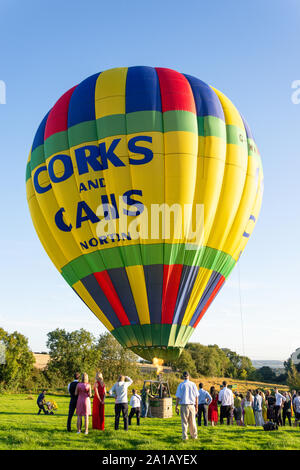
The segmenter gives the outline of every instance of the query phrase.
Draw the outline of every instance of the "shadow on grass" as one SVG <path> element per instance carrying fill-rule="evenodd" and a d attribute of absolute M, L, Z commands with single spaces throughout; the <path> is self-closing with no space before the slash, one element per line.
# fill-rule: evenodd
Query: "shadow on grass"
<path fill-rule="evenodd" d="M 0 412 L 0 415 L 6 416 L 5 415 L 25 416 L 46 416 L 50 418 L 50 417 L 54 416 L 61 417 L 65 417 L 69 416 L 65 413 L 53 412 L 53 414 L 46 414 L 42 412 L 39 415 L 37 411 L 35 412 L 24 412 L 20 411 L 18 412 Z"/>

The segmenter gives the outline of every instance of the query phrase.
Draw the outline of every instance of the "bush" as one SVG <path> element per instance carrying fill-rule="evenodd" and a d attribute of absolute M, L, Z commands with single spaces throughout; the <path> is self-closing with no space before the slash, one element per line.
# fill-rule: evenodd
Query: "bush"
<path fill-rule="evenodd" d="M 171 373 L 167 375 L 163 378 L 167 380 L 169 384 L 170 392 L 173 395 L 175 395 L 177 390 L 178 385 L 182 382 L 182 380 L 179 375 L 180 374 L 172 373 Z"/>
<path fill-rule="evenodd" d="M 31 393 L 36 393 L 43 389 L 48 389 L 49 387 L 49 382 L 46 377 L 44 371 L 38 370 L 40 369 L 34 369 L 32 373 L 24 382 L 22 387 L 24 391 L 28 391 Z"/>

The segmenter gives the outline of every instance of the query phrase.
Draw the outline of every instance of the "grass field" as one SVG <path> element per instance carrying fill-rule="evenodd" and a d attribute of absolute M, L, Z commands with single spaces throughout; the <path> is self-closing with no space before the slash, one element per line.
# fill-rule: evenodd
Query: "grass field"
<path fill-rule="evenodd" d="M 59 408 L 53 416 L 41 414 L 37 415 L 36 397 L 32 400 L 28 400 L 26 395 L 18 395 L 0 395 L 0 450 L 8 449 L 57 450 L 61 449 L 94 450 L 123 450 L 127 449 L 144 450 L 194 450 L 198 449 L 213 450 L 277 450 L 300 449 L 300 428 L 288 427 L 272 432 L 265 432 L 262 428 L 230 426 L 203 427 L 199 428 L 199 437 L 197 441 L 191 440 L 182 443 L 180 418 L 174 414 L 173 418 L 164 420 L 147 418 L 141 420 L 141 426 L 137 429 L 135 417 L 128 433 L 122 429 L 114 431 L 114 399 L 107 399 L 105 411 L 105 431 L 97 431 L 90 429 L 88 435 L 76 434 L 76 417 L 74 417 L 72 434 L 66 431 L 66 423 L 68 408 L 68 397 L 60 396 L 51 397 L 57 402 Z"/>

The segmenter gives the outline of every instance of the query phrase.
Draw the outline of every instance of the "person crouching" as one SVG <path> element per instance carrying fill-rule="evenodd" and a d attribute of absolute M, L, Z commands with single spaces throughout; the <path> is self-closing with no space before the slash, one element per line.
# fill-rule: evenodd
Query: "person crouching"
<path fill-rule="evenodd" d="M 129 405 L 131 406 L 131 410 L 128 418 L 129 424 L 130 425 L 131 425 L 131 421 L 134 415 L 136 414 L 137 422 L 138 427 L 140 424 L 140 413 L 141 399 L 140 395 L 137 394 L 135 389 L 133 389 L 132 392 L 132 394 Z"/>

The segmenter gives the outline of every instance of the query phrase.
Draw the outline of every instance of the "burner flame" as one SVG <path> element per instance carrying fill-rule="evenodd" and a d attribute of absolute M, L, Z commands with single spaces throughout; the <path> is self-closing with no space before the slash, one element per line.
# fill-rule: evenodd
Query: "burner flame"
<path fill-rule="evenodd" d="M 164 360 L 159 358 L 154 357 L 152 361 L 153 364 L 156 368 L 156 374 L 159 375 L 163 370 L 163 366 Z"/>

